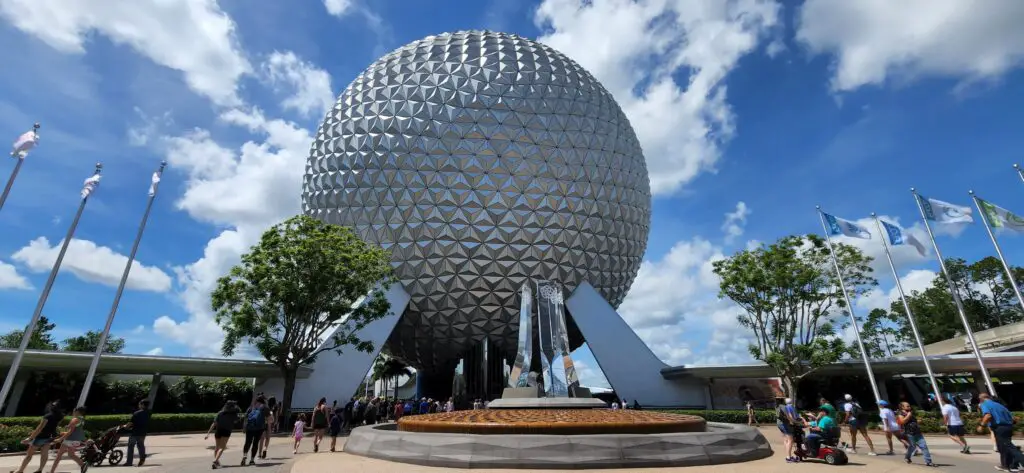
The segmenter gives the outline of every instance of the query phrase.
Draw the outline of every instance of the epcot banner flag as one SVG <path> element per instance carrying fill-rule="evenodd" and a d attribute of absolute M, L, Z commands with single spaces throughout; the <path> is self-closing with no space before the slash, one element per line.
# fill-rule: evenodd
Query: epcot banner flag
<path fill-rule="evenodd" d="M 14 142 L 12 146 L 11 156 L 16 159 L 22 159 L 39 143 L 39 136 L 35 130 L 30 130 L 19 136 Z"/>
<path fill-rule="evenodd" d="M 101 178 L 100 174 L 94 174 L 94 175 L 85 180 L 81 191 L 81 195 L 82 199 L 87 199 L 99 184 Z"/>
<path fill-rule="evenodd" d="M 940 223 L 974 223 L 973 211 L 970 207 L 957 205 L 934 199 L 919 196 L 919 200 L 923 211 L 927 219 Z"/>
<path fill-rule="evenodd" d="M 901 245 L 909 245 L 914 247 L 921 256 L 926 256 L 926 250 L 923 244 L 910 233 L 905 233 L 897 226 L 879 219 L 888 237 L 892 246 Z"/>
<path fill-rule="evenodd" d="M 1009 211 L 979 198 L 978 199 L 980 206 L 992 228 L 1001 228 L 1013 231 L 1019 233 L 1024 233 L 1024 219 Z"/>
<path fill-rule="evenodd" d="M 871 233 L 864 227 L 854 222 L 836 217 L 830 214 L 822 212 L 827 224 L 830 234 L 834 236 L 841 235 L 861 239 L 871 239 Z"/>

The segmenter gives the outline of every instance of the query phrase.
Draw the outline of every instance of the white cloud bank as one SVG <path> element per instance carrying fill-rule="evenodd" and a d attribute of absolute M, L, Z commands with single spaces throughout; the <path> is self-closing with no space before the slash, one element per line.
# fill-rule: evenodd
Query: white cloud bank
<path fill-rule="evenodd" d="M 23 275 L 19 274 L 16 267 L 4 262 L 0 262 L 0 289 L 12 289 L 27 290 L 32 289 L 32 285 Z"/>
<path fill-rule="evenodd" d="M 80 280 L 115 287 L 119 284 L 124 268 L 128 261 L 127 257 L 108 248 L 87 240 L 72 239 L 61 266 L 61 272 L 69 272 Z M 47 238 L 37 237 L 12 255 L 13 260 L 22 264 L 32 272 L 41 273 L 50 271 L 58 255 L 63 239 L 51 246 Z M 136 259 L 132 265 L 126 285 L 126 289 L 156 292 L 165 292 L 171 289 L 171 277 L 157 267 L 145 266 Z"/>

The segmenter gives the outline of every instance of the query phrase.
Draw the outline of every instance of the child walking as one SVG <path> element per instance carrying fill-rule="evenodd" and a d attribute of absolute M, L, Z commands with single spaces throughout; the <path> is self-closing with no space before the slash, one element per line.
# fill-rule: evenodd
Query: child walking
<path fill-rule="evenodd" d="M 299 446 L 303 437 L 303 433 L 305 428 L 305 414 L 299 414 L 299 415 L 294 425 L 293 435 L 294 439 L 294 443 L 293 454 L 297 454 Z"/>

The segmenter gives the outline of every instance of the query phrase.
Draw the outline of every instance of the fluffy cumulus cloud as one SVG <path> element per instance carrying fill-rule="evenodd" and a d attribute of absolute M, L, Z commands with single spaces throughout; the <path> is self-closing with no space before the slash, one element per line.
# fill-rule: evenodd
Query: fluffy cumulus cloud
<path fill-rule="evenodd" d="M 61 266 L 61 271 L 69 272 L 81 280 L 116 287 L 119 283 L 125 266 L 128 260 L 127 256 L 118 253 L 109 248 L 87 240 L 72 239 Z M 46 237 L 38 237 L 12 255 L 13 260 L 23 265 L 31 271 L 39 273 L 50 271 L 57 257 L 62 240 L 51 245 Z M 127 289 L 157 292 L 165 292 L 171 290 L 171 277 L 159 268 L 145 265 L 136 260 L 132 265 L 129 277 L 126 284 Z"/>
<path fill-rule="evenodd" d="M 32 289 L 32 285 L 23 275 L 19 274 L 16 267 L 4 262 L 0 262 L 0 289 L 16 289 L 25 290 Z"/>
<path fill-rule="evenodd" d="M 889 310 L 892 302 L 899 300 L 899 292 L 894 282 L 889 289 L 875 288 L 863 295 L 854 303 L 859 316 L 866 317 L 871 310 L 878 308 Z M 913 269 L 900 276 L 900 283 L 906 295 L 911 295 L 915 292 L 923 291 L 931 286 L 938 273 L 927 269 Z"/>
<path fill-rule="evenodd" d="M 725 234 L 726 242 L 731 243 L 737 238 L 743 235 L 750 211 L 749 207 L 744 202 L 740 201 L 732 212 L 726 213 L 725 217 L 725 221 L 722 226 L 722 230 Z"/>
<path fill-rule="evenodd" d="M 597 0 L 586 2 L 578 0 L 544 0 L 537 10 L 535 21 L 545 31 L 539 40 L 568 55 L 594 74 L 615 97 L 634 126 L 644 150 L 650 172 L 652 193 L 667 194 L 675 191 L 704 171 L 713 170 L 721 154 L 721 147 L 735 134 L 735 118 L 727 102 L 724 81 L 743 56 L 757 49 L 779 20 L 780 7 L 776 3 L 757 0 L 740 0 L 724 2 L 699 2 L 676 0 Z"/>
<path fill-rule="evenodd" d="M 128 46 L 155 63 L 182 72 L 189 88 L 221 105 L 238 104 L 237 80 L 251 69 L 249 63 L 236 46 L 235 23 L 220 8 L 216 0 L 188 0 L 149 2 L 128 1 L 53 0 L 0 0 L 0 14 L 18 29 L 35 36 L 57 50 L 72 53 L 83 54 L 91 34 L 102 34 L 115 43 Z"/>
<path fill-rule="evenodd" d="M 853 1 L 807 0 L 799 11 L 797 38 L 814 52 L 828 53 L 836 55 L 833 88 L 840 91 L 851 90 L 868 84 L 883 84 L 887 79 L 910 80 L 920 76 L 948 76 L 973 80 L 994 78 L 1021 64 L 1024 58 L 1024 3 L 1016 0 L 988 0 L 980 3 L 957 0 L 863 0 Z"/>
<path fill-rule="evenodd" d="M 329 14 L 340 17 L 350 12 L 353 2 L 352 0 L 323 0 L 324 6 Z"/>
<path fill-rule="evenodd" d="M 287 52 L 275 52 L 269 56 L 262 68 L 265 79 L 278 88 L 283 88 L 287 90 L 288 95 L 282 103 L 283 107 L 297 112 L 304 116 L 321 116 L 332 107 L 335 100 L 335 96 L 331 86 L 331 77 L 327 72 L 301 59 L 291 51 Z"/>

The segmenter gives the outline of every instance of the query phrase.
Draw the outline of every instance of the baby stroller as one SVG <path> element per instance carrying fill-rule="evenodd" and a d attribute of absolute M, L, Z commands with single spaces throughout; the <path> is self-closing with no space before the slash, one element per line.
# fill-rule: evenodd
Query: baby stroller
<path fill-rule="evenodd" d="M 107 430 L 103 434 L 98 440 L 92 441 L 88 441 L 83 451 L 83 460 L 89 464 L 96 467 L 101 466 L 105 459 L 111 466 L 118 465 L 123 460 L 124 454 L 124 450 L 116 448 L 121 438 L 123 427 L 118 426 Z"/>

